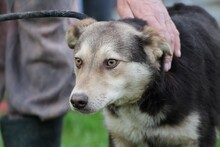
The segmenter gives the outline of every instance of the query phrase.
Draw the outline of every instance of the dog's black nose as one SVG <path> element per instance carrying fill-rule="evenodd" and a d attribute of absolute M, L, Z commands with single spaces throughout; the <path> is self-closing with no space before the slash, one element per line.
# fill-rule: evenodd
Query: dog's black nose
<path fill-rule="evenodd" d="M 78 109 L 82 109 L 87 105 L 88 101 L 88 96 L 84 94 L 73 94 L 70 100 L 71 103 L 73 107 L 74 107 Z"/>

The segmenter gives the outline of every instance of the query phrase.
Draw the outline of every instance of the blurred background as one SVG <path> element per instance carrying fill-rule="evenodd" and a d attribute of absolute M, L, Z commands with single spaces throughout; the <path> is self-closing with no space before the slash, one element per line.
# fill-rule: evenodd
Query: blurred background
<path fill-rule="evenodd" d="M 69 111 L 64 118 L 64 125 L 62 133 L 62 147 L 108 147 L 108 135 L 105 129 L 101 112 L 91 115 L 83 115 L 76 112 Z M 116 11 L 116 0 L 78 0 L 79 11 L 84 13 L 100 21 L 115 19 L 119 18 Z M 169 6 L 176 2 L 184 2 L 187 4 L 198 4 L 203 7 L 214 16 L 220 23 L 220 0 L 181 0 L 164 0 L 165 4 Z M 0 104 L 0 116 L 6 114 L 7 110 L 6 95 Z M 3 147 L 2 139 L 0 135 L 0 147 Z M 220 141 L 218 141 L 218 147 L 220 147 Z"/>

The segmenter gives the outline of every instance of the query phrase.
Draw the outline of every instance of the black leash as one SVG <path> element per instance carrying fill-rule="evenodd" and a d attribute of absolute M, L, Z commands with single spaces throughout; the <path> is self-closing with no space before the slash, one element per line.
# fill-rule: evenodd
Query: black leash
<path fill-rule="evenodd" d="M 80 19 L 80 20 L 83 19 L 88 18 L 88 16 L 82 13 L 75 12 L 73 11 L 57 10 L 46 10 L 44 11 L 33 11 L 17 13 L 12 13 L 4 14 L 0 15 L 0 22 L 3 21 L 15 20 L 20 19 L 24 19 L 37 18 L 54 17 L 66 17 Z"/>

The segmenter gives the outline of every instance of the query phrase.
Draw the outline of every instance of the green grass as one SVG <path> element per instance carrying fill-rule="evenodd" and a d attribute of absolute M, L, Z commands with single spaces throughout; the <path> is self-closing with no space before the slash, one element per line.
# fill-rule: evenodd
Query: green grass
<path fill-rule="evenodd" d="M 103 119 L 101 114 L 99 113 L 92 115 L 84 115 L 74 112 L 69 112 L 66 116 L 64 122 L 64 126 L 62 140 L 62 147 L 107 147 L 108 145 L 108 136 L 103 124 Z"/>
<path fill-rule="evenodd" d="M 62 136 L 62 143 L 61 147 L 108 147 L 108 137 L 107 132 L 104 127 L 103 118 L 100 112 L 93 115 L 86 115 L 80 114 L 76 112 L 71 111 L 65 116 L 64 120 L 64 124 Z M 0 132 L 0 147 L 3 147 L 2 138 Z"/>
<path fill-rule="evenodd" d="M 74 112 L 71 111 L 65 116 L 64 121 L 64 125 L 62 137 L 62 147 L 107 147 L 108 145 L 108 136 L 103 124 L 103 119 L 101 114 L 99 113 L 92 115 L 84 115 Z M 0 135 L 0 147 L 3 147 L 1 137 Z M 220 147 L 220 140 L 218 140 L 218 144 L 217 147 Z"/>

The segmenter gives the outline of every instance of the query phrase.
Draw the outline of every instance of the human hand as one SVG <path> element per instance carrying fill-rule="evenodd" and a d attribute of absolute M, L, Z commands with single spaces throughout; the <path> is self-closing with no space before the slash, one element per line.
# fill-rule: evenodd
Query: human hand
<path fill-rule="evenodd" d="M 170 55 L 165 55 L 164 68 L 165 71 L 169 71 L 171 67 L 171 63 L 174 55 L 177 57 L 181 56 L 180 46 L 180 42 L 179 33 L 175 25 L 171 19 L 166 8 L 163 3 L 162 0 L 117 0 L 117 9 L 120 16 L 120 17 L 125 18 L 134 18 L 134 17 L 142 19 L 148 22 L 148 24 L 152 27 L 156 28 L 160 34 L 162 36 L 167 40 L 171 47 L 173 55 L 169 56 Z"/>

